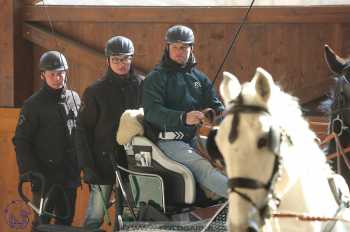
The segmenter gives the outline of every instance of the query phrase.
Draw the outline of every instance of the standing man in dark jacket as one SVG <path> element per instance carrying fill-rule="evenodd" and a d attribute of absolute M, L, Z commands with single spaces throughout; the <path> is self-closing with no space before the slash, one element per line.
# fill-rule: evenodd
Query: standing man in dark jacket
<path fill-rule="evenodd" d="M 103 222 L 104 208 L 109 200 L 115 179 L 115 175 L 112 167 L 110 158 L 108 154 L 113 152 L 117 161 L 120 165 L 126 165 L 126 153 L 123 147 L 116 142 L 116 132 L 118 128 L 121 115 L 127 109 L 135 109 L 141 107 L 142 92 L 142 76 L 135 74 L 132 62 L 134 51 L 134 47 L 131 40 L 122 36 L 116 36 L 109 39 L 106 44 L 105 51 L 106 60 L 108 67 L 105 75 L 86 89 L 83 96 L 82 105 L 78 118 L 77 129 L 77 146 L 80 165 L 83 170 L 85 182 L 91 184 L 91 188 L 88 207 L 84 224 L 86 228 L 99 228 Z M 121 214 L 119 206 L 116 214 Z M 120 190 L 118 195 L 117 198 L 121 197 Z"/>
<path fill-rule="evenodd" d="M 53 192 L 50 199 L 46 210 L 50 211 L 54 210 L 56 214 L 62 216 L 67 215 L 67 207 L 64 195 L 66 195 L 71 213 L 66 220 L 56 220 L 55 224 L 71 225 L 74 216 L 76 196 L 76 190 L 80 183 L 80 179 L 73 139 L 75 128 L 75 121 L 80 103 L 80 99 L 77 93 L 66 89 L 66 72 L 68 68 L 66 59 L 62 53 L 55 51 L 48 51 L 41 56 L 39 66 L 41 73 L 41 78 L 44 82 L 44 86 L 25 101 L 22 108 L 13 140 L 15 147 L 18 166 L 20 174 L 31 172 L 36 172 L 42 174 L 46 180 L 46 184 L 45 193 L 56 183 L 63 187 L 64 193 L 58 192 Z M 41 183 L 33 180 L 32 184 L 33 202 L 38 208 L 40 203 L 40 191 Z M 45 224 L 49 223 L 49 218 L 44 216 L 39 218 L 35 213 L 32 229 L 37 225 L 42 223 Z"/>
<path fill-rule="evenodd" d="M 165 49 L 161 62 L 153 71 L 149 73 L 144 83 L 144 120 L 150 124 L 152 128 L 160 133 L 154 133 L 157 138 L 159 147 L 171 158 L 187 166 L 193 173 L 197 181 L 205 187 L 223 197 L 227 197 L 227 177 L 223 175 L 218 171 L 205 159 L 196 152 L 195 147 L 196 142 L 195 134 L 197 127 L 204 119 L 204 115 L 201 111 L 207 108 L 212 108 L 218 113 L 222 112 L 224 108 L 217 96 L 210 80 L 201 72 L 195 66 L 196 64 L 193 52 L 193 46 L 195 41 L 193 32 L 190 28 L 180 25 L 176 25 L 168 29 L 165 39 L 167 43 Z M 148 134 L 146 127 L 146 134 Z"/>

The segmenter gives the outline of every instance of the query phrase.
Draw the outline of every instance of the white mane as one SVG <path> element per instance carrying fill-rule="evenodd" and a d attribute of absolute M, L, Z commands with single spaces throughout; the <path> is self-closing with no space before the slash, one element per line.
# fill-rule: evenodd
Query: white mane
<path fill-rule="evenodd" d="M 290 162 L 284 164 L 287 165 L 291 162 L 296 162 L 300 170 L 300 165 L 303 165 L 308 170 L 315 172 L 326 172 L 326 175 L 329 175 L 331 171 L 329 166 L 326 162 L 326 157 L 316 142 L 317 135 L 311 130 L 307 121 L 303 116 L 297 98 L 292 96 L 281 90 L 279 86 L 274 85 L 271 91 L 271 96 L 266 107 L 270 112 L 273 119 L 285 132 L 290 138 L 293 144 L 292 150 L 291 151 L 293 156 L 299 156 L 297 157 L 291 157 Z"/>
<path fill-rule="evenodd" d="M 300 214 L 304 213 L 319 216 L 333 217 L 338 207 L 330 190 L 327 179 L 332 173 L 323 153 L 315 142 L 316 136 L 302 115 L 297 99 L 282 91 L 273 81 L 271 75 L 261 68 L 258 68 L 251 82 L 241 85 L 236 77 L 229 73 L 224 73 L 224 79 L 220 86 L 220 91 L 226 106 L 230 106 L 231 101 L 237 104 L 237 98 L 241 99 L 244 105 L 250 105 L 261 106 L 269 111 L 269 116 L 261 114 L 245 114 L 239 118 L 237 139 L 232 142 L 228 142 L 228 135 L 232 129 L 234 114 L 227 115 L 221 124 L 216 137 L 216 142 L 225 160 L 228 178 L 237 177 L 246 177 L 259 180 L 266 183 L 273 168 L 273 152 L 266 149 L 257 148 L 257 140 L 269 130 L 272 124 L 282 129 L 283 138 L 279 148 L 283 163 L 281 177 L 273 188 L 281 200 L 279 211 L 294 212 Z M 229 214 L 228 219 L 229 227 L 237 231 L 245 231 L 248 225 L 249 215 L 253 207 L 233 191 L 229 196 Z M 272 219 L 270 231 L 321 231 L 324 225 L 320 222 L 298 223 L 294 219 Z M 249 195 L 257 204 L 265 199 L 266 193 L 262 190 L 250 190 L 238 188 L 243 192 Z M 345 231 L 341 224 L 340 229 L 334 231 Z"/>

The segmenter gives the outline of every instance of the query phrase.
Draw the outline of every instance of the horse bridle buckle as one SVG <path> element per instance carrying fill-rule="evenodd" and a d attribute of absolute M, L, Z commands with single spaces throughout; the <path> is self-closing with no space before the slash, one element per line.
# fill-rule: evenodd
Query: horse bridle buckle
<path fill-rule="evenodd" d="M 332 120 L 332 122 L 331 131 L 337 135 L 340 136 L 342 135 L 344 129 L 345 130 L 349 128 L 350 127 L 345 126 L 344 122 L 343 121 L 340 117 L 338 113 L 337 117 Z"/>

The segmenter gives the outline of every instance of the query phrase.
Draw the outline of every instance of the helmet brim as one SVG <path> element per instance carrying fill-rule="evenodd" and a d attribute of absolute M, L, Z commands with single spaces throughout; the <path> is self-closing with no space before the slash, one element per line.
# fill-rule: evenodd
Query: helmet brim
<path fill-rule="evenodd" d="M 168 44 L 179 43 L 185 44 L 190 45 L 188 44 L 193 44 L 193 41 L 187 41 L 178 40 L 174 41 L 167 41 Z"/>
<path fill-rule="evenodd" d="M 132 56 L 135 54 L 131 52 L 129 53 L 110 53 L 109 56 Z"/>

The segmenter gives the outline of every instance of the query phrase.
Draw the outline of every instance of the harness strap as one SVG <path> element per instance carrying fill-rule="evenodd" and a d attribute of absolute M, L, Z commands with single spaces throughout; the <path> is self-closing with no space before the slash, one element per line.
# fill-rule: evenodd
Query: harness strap
<path fill-rule="evenodd" d="M 338 137 L 333 131 L 332 133 L 326 136 L 326 138 L 318 145 L 322 145 L 321 146 L 328 143 L 334 139 L 336 143 L 337 151 L 333 153 L 326 156 L 327 160 L 331 160 L 341 156 L 346 157 L 345 159 L 346 160 L 349 162 L 347 156 L 346 158 L 348 152 L 349 154 L 350 150 L 350 146 L 345 148 L 342 148 L 339 138 L 336 137 Z M 350 168 L 349 165 L 348 168 Z M 339 145 L 339 150 L 338 148 Z"/>
<path fill-rule="evenodd" d="M 230 178 L 228 181 L 228 190 L 233 192 L 234 188 L 242 188 L 253 189 L 257 189 L 261 188 L 268 189 L 268 184 L 266 184 L 258 180 L 251 179 L 251 178 L 238 177 L 236 178 Z"/>
<path fill-rule="evenodd" d="M 338 217 L 343 210 L 347 208 L 348 203 L 342 202 L 339 206 L 333 218 L 337 219 L 336 220 L 332 220 L 328 221 L 328 222 L 325 227 L 323 231 L 326 232 L 331 232 L 334 228 L 336 224 L 341 218 L 338 218 Z M 341 219 L 344 220 L 346 219 Z M 346 221 L 348 221 L 347 219 Z M 350 224 L 350 221 L 349 222 Z"/>
<path fill-rule="evenodd" d="M 272 217 L 279 218 L 295 218 L 301 221 L 319 221 L 323 222 L 327 221 L 328 222 L 325 227 L 323 231 L 324 232 L 331 232 L 336 224 L 336 222 L 341 221 L 341 222 L 350 223 L 350 220 L 349 220 L 339 217 L 344 210 L 349 208 L 349 199 L 340 193 L 340 197 L 339 195 L 335 181 L 333 176 L 333 178 L 329 178 L 328 181 L 330 188 L 336 201 L 339 206 L 336 211 L 333 217 L 316 216 L 312 215 L 302 214 L 290 212 L 276 212 L 272 214 Z"/>
<path fill-rule="evenodd" d="M 329 160 L 333 159 L 337 157 L 339 157 L 343 155 L 348 155 L 346 154 L 350 152 L 350 146 L 344 149 L 343 150 L 343 154 L 341 154 L 338 152 L 336 152 L 326 156 L 327 158 L 327 160 Z"/>
<path fill-rule="evenodd" d="M 350 162 L 347 157 L 346 157 L 342 146 L 339 138 L 338 135 L 335 135 L 336 147 L 338 153 L 340 153 L 340 154 L 343 158 L 346 165 L 349 170 L 350 168 Z"/>

